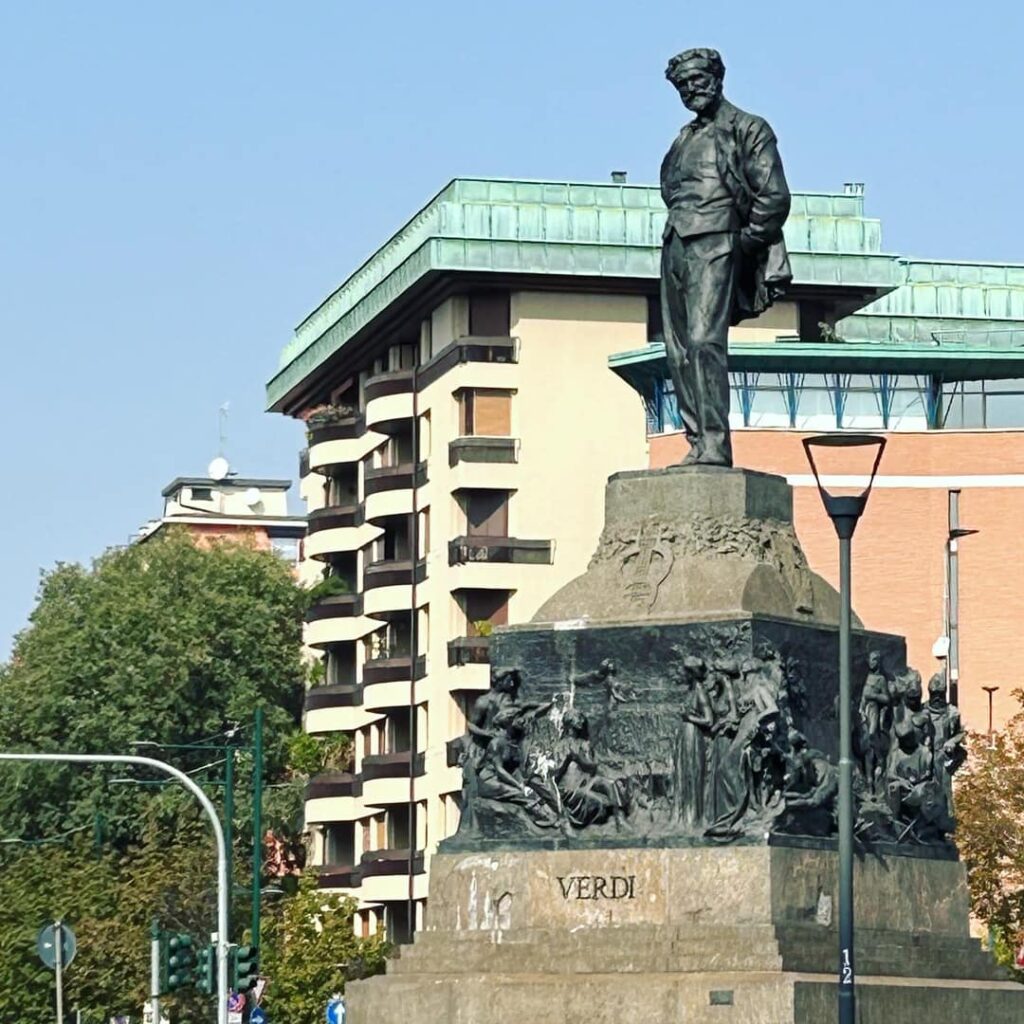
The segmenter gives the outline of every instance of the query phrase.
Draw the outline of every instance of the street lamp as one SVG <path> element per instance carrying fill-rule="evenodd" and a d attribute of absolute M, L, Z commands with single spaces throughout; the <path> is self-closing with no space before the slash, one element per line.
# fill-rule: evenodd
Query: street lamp
<path fill-rule="evenodd" d="M 988 694 L 988 745 L 990 749 L 994 746 L 993 721 L 993 693 L 999 690 L 999 686 L 983 686 L 982 689 Z"/>
<path fill-rule="evenodd" d="M 839 957 L 837 998 L 839 1024 L 855 1024 L 854 916 L 853 893 L 853 833 L 854 819 L 851 703 L 851 656 L 850 647 L 852 608 L 851 595 L 851 542 L 857 523 L 865 508 L 886 443 L 885 437 L 866 434 L 835 433 L 804 438 L 803 444 L 824 506 L 839 538 L 840 590 L 839 653 L 839 772 L 838 814 L 839 848 Z M 874 448 L 874 459 L 864 487 L 854 494 L 833 494 L 824 486 L 815 458 L 815 449 L 863 449 L 852 456 L 853 460 L 866 466 Z M 850 459 L 841 467 L 848 472 Z"/>
<path fill-rule="evenodd" d="M 961 538 L 979 533 L 977 529 L 959 527 L 959 491 L 954 490 L 949 493 L 949 523 L 945 548 L 946 560 L 946 632 L 949 642 L 946 667 L 947 696 L 949 703 L 955 706 L 959 704 L 959 581 L 958 542 Z"/>

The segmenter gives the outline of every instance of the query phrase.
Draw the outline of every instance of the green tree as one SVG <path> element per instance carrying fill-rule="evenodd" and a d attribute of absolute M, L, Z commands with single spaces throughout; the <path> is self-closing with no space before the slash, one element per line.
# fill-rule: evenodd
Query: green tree
<path fill-rule="evenodd" d="M 281 1024 L 309 1024 L 322 1020 L 327 1002 L 333 993 L 343 991 L 347 980 L 382 972 L 389 947 L 381 934 L 361 939 L 354 934 L 355 901 L 319 892 L 315 876 L 302 876 L 297 894 L 278 903 L 265 921 L 261 968 L 270 978 L 264 1002 L 270 1019 Z"/>
<path fill-rule="evenodd" d="M 958 847 L 967 866 L 973 914 L 989 926 L 997 959 L 1012 967 L 1016 953 L 1024 943 L 1024 713 L 1023 709 L 1015 715 L 989 746 L 987 736 L 973 733 L 970 745 L 971 757 L 957 777 L 956 807 Z M 1017 690 L 1014 695 L 1024 708 L 1024 691 Z"/>
<path fill-rule="evenodd" d="M 289 742 L 301 714 L 305 673 L 301 650 L 301 618 L 307 599 L 285 563 L 271 553 L 234 541 L 199 547 L 184 532 L 170 531 L 168 536 L 102 555 L 90 568 L 63 564 L 44 574 L 30 625 L 17 637 L 11 661 L 0 669 L 0 749 L 90 752 L 132 752 L 132 740 L 146 740 L 169 744 L 193 743 L 223 734 L 232 723 L 245 723 L 258 703 L 266 708 L 266 769 L 271 780 L 283 770 Z M 0 795 L 0 834 L 35 839 L 90 823 L 98 812 L 105 817 L 110 837 L 123 847 L 139 839 L 139 825 L 154 802 L 176 821 L 186 803 L 177 788 L 160 791 L 108 785 L 113 772 L 56 766 L 5 766 Z M 196 767 L 211 758 L 209 752 L 174 758 L 183 767 Z"/>
<path fill-rule="evenodd" d="M 160 826 L 148 826 L 142 842 L 122 852 L 109 848 L 97 854 L 89 837 L 71 839 L 70 843 L 9 847 L 0 856 L 0 1020 L 33 1021 L 51 1019 L 54 995 L 54 975 L 38 959 L 35 942 L 39 928 L 59 915 L 75 930 L 79 952 L 65 975 L 66 1007 L 81 1009 L 86 1020 L 106 1019 L 112 1013 L 138 1014 L 148 994 L 150 921 L 155 916 L 169 929 L 188 931 L 204 941 L 214 927 L 215 854 L 209 828 L 184 825 L 174 840 L 168 843 Z M 192 1010 L 199 1020 L 205 1007 L 193 993 L 168 1000 L 168 1006 Z"/>

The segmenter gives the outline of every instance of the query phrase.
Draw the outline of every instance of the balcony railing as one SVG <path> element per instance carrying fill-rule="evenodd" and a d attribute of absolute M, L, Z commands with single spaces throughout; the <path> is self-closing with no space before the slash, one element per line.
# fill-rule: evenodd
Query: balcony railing
<path fill-rule="evenodd" d="M 490 660 L 490 636 L 462 636 L 449 641 L 447 646 L 449 666 L 460 666 L 470 664 L 489 664 Z"/>
<path fill-rule="evenodd" d="M 530 564 L 552 564 L 552 542 L 548 540 L 526 540 L 506 537 L 462 536 L 449 542 L 449 564 L 454 565 L 477 562 L 515 563 Z"/>
<path fill-rule="evenodd" d="M 418 389 L 422 389 L 427 387 L 457 365 L 468 362 L 507 363 L 518 363 L 519 339 L 511 337 L 496 337 L 466 336 L 452 342 L 441 350 L 419 369 L 417 376 Z"/>
<path fill-rule="evenodd" d="M 519 443 L 518 438 L 504 437 L 464 436 L 449 441 L 449 464 L 454 467 L 460 462 L 489 463 L 518 463 Z"/>
<path fill-rule="evenodd" d="M 364 396 L 366 403 L 381 397 L 399 394 L 412 393 L 414 370 L 408 369 L 379 374 L 367 380 L 364 389 Z"/>
<path fill-rule="evenodd" d="M 413 661 L 410 654 L 387 657 L 381 657 L 366 661 L 363 666 L 363 685 L 368 686 L 383 683 L 411 680 L 413 669 Z M 416 679 L 422 678 L 425 673 L 425 656 L 419 656 L 416 660 Z"/>
<path fill-rule="evenodd" d="M 353 865 L 323 865 L 316 869 L 317 882 L 318 888 L 324 889 L 347 888 L 357 888 L 362 882 L 362 873 L 360 867 Z"/>
<path fill-rule="evenodd" d="M 377 493 L 423 486 L 428 481 L 425 461 L 414 465 L 411 461 L 394 466 L 385 466 L 366 469 L 364 473 L 364 495 L 368 496 Z"/>
<path fill-rule="evenodd" d="M 323 597 L 312 606 L 306 613 L 304 619 L 306 623 L 332 618 L 348 618 L 362 615 L 362 594 L 342 594 Z"/>
<path fill-rule="evenodd" d="M 341 683 L 316 686 L 307 691 L 304 704 L 305 711 L 311 711 L 347 707 L 359 707 L 362 703 L 362 692 L 361 687 L 353 683 Z"/>
<path fill-rule="evenodd" d="M 360 777 L 348 772 L 330 771 L 313 776 L 307 783 L 305 789 L 305 800 L 337 797 L 359 797 L 362 792 L 362 781 Z"/>
<path fill-rule="evenodd" d="M 353 439 L 361 436 L 365 431 L 365 419 L 361 413 L 326 425 L 308 429 L 308 443 L 310 447 L 329 441 Z"/>
<path fill-rule="evenodd" d="M 414 567 L 411 560 L 387 559 L 367 565 L 364 570 L 363 589 L 366 591 L 381 587 L 411 585 L 414 578 L 417 583 L 422 582 L 426 577 L 426 566 L 424 561 L 420 560 Z"/>
<path fill-rule="evenodd" d="M 363 878 L 386 875 L 399 875 L 408 873 L 411 854 L 413 862 L 413 872 L 418 874 L 423 872 L 424 864 L 422 851 L 413 852 L 407 849 L 387 849 L 371 851 L 362 855 L 360 866 L 360 871 Z"/>
<path fill-rule="evenodd" d="M 307 534 L 312 534 L 322 530 L 358 526 L 364 522 L 363 506 L 359 504 L 331 506 L 310 512 L 307 517 Z"/>
<path fill-rule="evenodd" d="M 359 777 L 364 782 L 380 779 L 410 778 L 410 771 L 419 777 L 424 771 L 424 754 L 420 752 L 414 756 L 410 750 L 390 753 L 364 756 L 361 763 Z"/>

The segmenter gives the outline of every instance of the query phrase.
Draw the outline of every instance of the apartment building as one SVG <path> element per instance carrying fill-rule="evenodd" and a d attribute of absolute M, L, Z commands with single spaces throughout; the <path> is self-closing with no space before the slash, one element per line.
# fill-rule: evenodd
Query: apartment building
<path fill-rule="evenodd" d="M 525 621 L 560 586 L 584 570 L 602 526 L 603 491 L 608 474 L 678 459 L 683 450 L 667 382 L 657 299 L 663 208 L 657 188 L 615 182 L 606 184 L 454 179 L 298 326 L 268 387 L 268 407 L 307 423 L 301 490 L 310 514 L 302 573 L 311 583 L 330 578 L 308 616 L 307 641 L 323 658 L 323 683 L 308 691 L 304 726 L 312 734 L 347 733 L 355 750 L 352 768 L 312 779 L 306 794 L 306 819 L 322 888 L 354 895 L 367 932 L 384 922 L 393 938 L 403 940 L 420 922 L 431 853 L 457 827 L 461 781 L 451 745 L 463 732 L 469 704 L 489 686 L 488 637 L 495 627 Z M 877 398 L 886 407 L 884 428 L 929 431 L 921 359 L 935 327 L 949 360 L 933 365 L 946 388 L 954 362 L 961 381 L 1005 378 L 1016 372 L 1012 338 L 998 351 L 963 331 L 1024 326 L 1024 271 L 1002 268 L 1006 316 L 977 317 L 953 303 L 974 301 L 935 282 L 929 294 L 941 310 L 941 330 L 923 315 L 897 316 L 903 305 L 924 303 L 923 265 L 883 252 L 879 221 L 865 216 L 863 188 L 796 195 L 786 233 L 795 279 L 785 301 L 732 331 L 738 461 L 757 468 L 775 468 L 798 485 L 798 525 L 815 569 L 834 578 L 834 543 L 794 453 L 801 430 L 877 425 L 866 411 Z M 855 564 L 858 612 L 869 625 L 905 630 L 895 619 L 909 607 L 936 609 L 942 623 L 943 594 L 933 579 L 914 580 L 898 603 L 892 597 L 907 577 L 900 542 L 881 541 L 865 565 Z M 825 419 L 792 419 L 786 397 L 799 387 Z M 929 500 L 945 507 L 948 481 L 928 471 Z M 815 390 L 812 374 L 830 375 L 831 399 Z M 919 375 L 925 420 L 909 392 Z M 854 546 L 860 559 L 874 504 Z M 841 416 L 828 403 L 844 387 Z M 964 631 L 964 670 L 968 667 L 967 620 Z"/>
<path fill-rule="evenodd" d="M 297 569 L 300 561 L 300 550 L 306 527 L 306 516 L 291 515 L 288 510 L 287 493 L 291 486 L 291 480 L 240 477 L 231 473 L 227 461 L 219 457 L 210 464 L 217 476 L 175 478 L 160 492 L 164 502 L 162 516 L 143 525 L 134 539 L 136 543 L 144 542 L 175 526 L 184 527 L 200 544 L 228 538 L 245 538 L 259 547 L 274 551 Z"/>

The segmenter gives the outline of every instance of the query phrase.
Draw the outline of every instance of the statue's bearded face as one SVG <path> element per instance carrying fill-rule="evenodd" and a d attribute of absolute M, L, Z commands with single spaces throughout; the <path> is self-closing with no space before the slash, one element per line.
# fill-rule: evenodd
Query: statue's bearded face
<path fill-rule="evenodd" d="M 704 64 L 694 63 L 685 65 L 677 70 L 673 77 L 673 82 L 685 106 L 690 110 L 699 115 L 715 105 L 722 95 L 722 80 L 718 77 Z"/>

